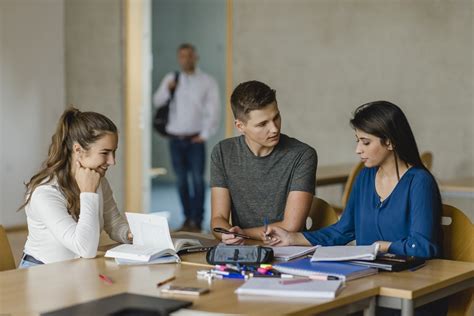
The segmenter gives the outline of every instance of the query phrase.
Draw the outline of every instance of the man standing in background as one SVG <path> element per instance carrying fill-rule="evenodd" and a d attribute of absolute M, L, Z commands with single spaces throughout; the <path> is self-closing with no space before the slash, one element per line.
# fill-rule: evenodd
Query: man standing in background
<path fill-rule="evenodd" d="M 203 218 L 205 189 L 204 179 L 205 161 L 205 141 L 218 130 L 220 111 L 218 85 L 212 77 L 200 70 L 197 66 L 198 57 L 195 47 L 190 44 L 186 43 L 179 46 L 177 52 L 177 59 L 181 69 L 177 82 L 173 72 L 167 74 L 163 79 L 153 97 L 154 106 L 158 108 L 164 105 L 171 95 L 171 91 L 175 91 L 170 106 L 168 122 L 166 126 L 166 131 L 169 135 L 169 144 L 173 168 L 176 175 L 179 194 L 185 217 L 185 220 L 180 230 L 196 232 L 201 231 L 201 223 Z"/>

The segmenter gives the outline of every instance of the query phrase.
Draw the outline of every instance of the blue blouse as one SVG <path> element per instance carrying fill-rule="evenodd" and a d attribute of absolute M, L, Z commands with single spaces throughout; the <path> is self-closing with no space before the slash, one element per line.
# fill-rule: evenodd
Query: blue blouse
<path fill-rule="evenodd" d="M 387 241 L 391 242 L 389 249 L 390 253 L 428 258 L 440 256 L 440 247 L 438 241 L 441 216 L 441 200 L 436 182 L 430 173 L 421 168 L 413 167 L 406 171 L 389 196 L 382 203 L 375 189 L 375 179 L 377 168 L 364 168 L 358 176 L 353 186 L 348 203 L 340 220 L 334 224 L 316 231 L 303 232 L 304 237 L 312 244 L 325 246 L 338 245 L 344 245 L 355 239 L 358 245 L 369 245 L 377 241 Z"/>

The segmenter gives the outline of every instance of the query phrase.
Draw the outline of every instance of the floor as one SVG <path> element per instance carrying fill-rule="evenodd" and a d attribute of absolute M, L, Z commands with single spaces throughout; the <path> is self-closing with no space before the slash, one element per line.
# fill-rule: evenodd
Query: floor
<path fill-rule="evenodd" d="M 177 190 L 174 184 L 170 183 L 160 183 L 155 181 L 152 183 L 151 196 L 151 212 L 166 212 L 162 215 L 169 215 L 168 219 L 170 228 L 173 230 L 178 228 L 182 225 L 184 218 Z M 207 188 L 205 199 L 205 212 L 202 224 L 203 232 L 208 232 L 210 224 L 210 190 Z"/>

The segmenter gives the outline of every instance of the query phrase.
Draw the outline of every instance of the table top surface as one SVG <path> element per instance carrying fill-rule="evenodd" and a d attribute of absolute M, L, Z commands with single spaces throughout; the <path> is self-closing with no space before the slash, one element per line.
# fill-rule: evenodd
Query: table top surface
<path fill-rule="evenodd" d="M 474 192 L 474 177 L 463 177 L 465 178 L 460 178 L 449 180 L 439 180 L 439 186 L 441 191 L 448 192 Z"/>
<path fill-rule="evenodd" d="M 326 311 L 378 295 L 406 298 L 415 298 L 449 285 L 469 279 L 474 280 L 474 263 L 435 260 L 429 261 L 426 266 L 414 272 L 407 271 L 394 273 L 385 272 L 372 276 L 347 282 L 345 287 L 335 299 L 288 299 L 252 296 L 239 296 L 233 293 L 244 281 L 238 280 L 214 280 L 210 283 L 206 280 L 197 279 L 196 272 L 206 268 L 204 253 L 183 256 L 183 262 L 179 264 L 169 264 L 130 266 L 117 266 L 113 259 L 103 258 L 103 252 L 96 259 L 80 259 L 38 266 L 27 269 L 0 272 L 0 313 L 19 315 L 37 314 L 124 292 L 155 296 L 171 297 L 160 294 L 157 283 L 175 275 L 175 280 L 169 284 L 203 287 L 210 287 L 210 293 L 193 299 L 188 296 L 172 296 L 174 299 L 193 300 L 192 309 L 212 312 L 246 314 L 308 314 Z M 105 274 L 115 282 L 110 286 L 99 279 L 98 274 Z"/>
<path fill-rule="evenodd" d="M 352 169 L 356 165 L 357 161 L 353 163 L 344 163 L 318 166 L 316 174 L 316 184 L 320 186 L 323 185 L 339 184 L 343 184 L 346 182 L 349 175 Z"/>

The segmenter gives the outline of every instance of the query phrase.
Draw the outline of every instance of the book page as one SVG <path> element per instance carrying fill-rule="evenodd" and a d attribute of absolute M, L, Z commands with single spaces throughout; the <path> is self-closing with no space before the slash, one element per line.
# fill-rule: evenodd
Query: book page
<path fill-rule="evenodd" d="M 198 246 L 202 246 L 201 242 L 199 240 L 195 239 L 186 239 L 176 238 L 172 238 L 173 243 L 176 251 L 179 251 L 184 249 L 193 247 Z"/>
<path fill-rule="evenodd" d="M 129 224 L 131 232 L 133 235 L 133 244 L 136 245 L 151 247 L 157 250 L 168 249 L 175 249 L 171 238 L 167 219 L 161 216 L 150 214 L 131 213 L 127 212 L 126 214 Z"/>

